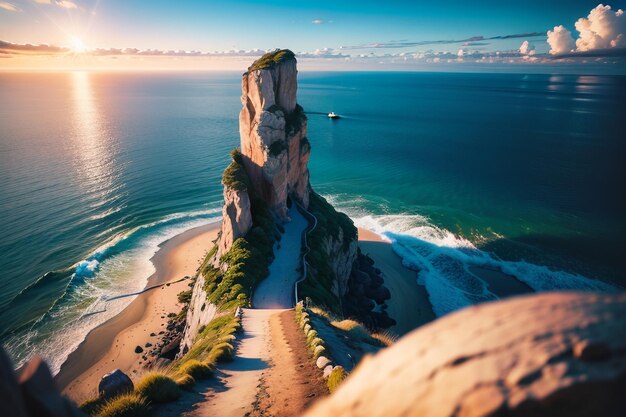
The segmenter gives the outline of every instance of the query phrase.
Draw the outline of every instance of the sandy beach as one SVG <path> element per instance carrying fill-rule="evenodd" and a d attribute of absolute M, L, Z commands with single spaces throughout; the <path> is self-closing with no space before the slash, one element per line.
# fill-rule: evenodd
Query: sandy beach
<path fill-rule="evenodd" d="M 168 313 L 178 313 L 182 307 L 177 300 L 177 294 L 188 289 L 189 280 L 172 283 L 186 276 L 193 276 L 216 237 L 219 230 L 219 223 L 213 223 L 192 229 L 165 241 L 151 260 L 155 266 L 156 272 L 149 278 L 146 288 L 161 285 L 139 295 L 119 314 L 91 331 L 81 345 L 68 358 L 55 378 L 58 385 L 66 395 L 79 403 L 97 395 L 97 388 L 100 378 L 106 373 L 118 368 L 131 376 L 143 372 L 141 354 L 134 351 L 136 346 L 144 346 L 148 342 L 157 344 L 159 331 L 165 330 Z M 152 332 L 157 336 L 151 337 Z"/>
<path fill-rule="evenodd" d="M 366 229 L 359 228 L 359 245 L 363 253 L 370 256 L 375 262 L 375 266 L 382 270 L 385 280 L 385 286 L 391 291 L 391 298 L 387 303 L 389 316 L 396 320 L 397 324 L 388 330 L 401 336 L 422 325 L 436 319 L 425 288 L 417 284 L 417 272 L 404 267 L 400 258 L 393 250 L 389 241 Z"/>

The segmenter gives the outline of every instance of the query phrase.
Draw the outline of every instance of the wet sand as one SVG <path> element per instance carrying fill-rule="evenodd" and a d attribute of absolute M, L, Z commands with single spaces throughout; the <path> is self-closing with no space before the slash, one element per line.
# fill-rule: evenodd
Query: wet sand
<path fill-rule="evenodd" d="M 394 252 L 389 241 L 368 230 L 359 228 L 359 245 L 363 253 L 369 255 L 374 261 L 376 267 L 382 270 L 385 280 L 385 286 L 391 291 L 391 299 L 387 302 L 389 315 L 398 323 L 389 329 L 392 333 L 401 336 L 422 325 L 436 319 L 425 287 L 417 284 L 417 272 L 403 266 L 401 258 Z"/>
<path fill-rule="evenodd" d="M 189 289 L 189 280 L 172 283 L 186 276 L 193 276 L 216 238 L 219 230 L 219 223 L 212 224 L 191 229 L 164 242 L 151 260 L 155 266 L 156 272 L 149 278 L 146 288 L 158 286 L 139 295 L 119 314 L 91 331 L 75 352 L 69 355 L 55 379 L 59 387 L 72 399 L 79 403 L 97 395 L 97 386 L 102 375 L 118 368 L 133 377 L 143 372 L 141 362 L 143 353 L 135 353 L 135 346 L 142 346 L 146 351 L 145 345 L 148 341 L 154 345 L 159 341 L 158 331 L 165 330 L 168 313 L 178 313 L 182 307 L 177 300 L 177 294 Z M 151 337 L 152 332 L 158 336 Z"/>

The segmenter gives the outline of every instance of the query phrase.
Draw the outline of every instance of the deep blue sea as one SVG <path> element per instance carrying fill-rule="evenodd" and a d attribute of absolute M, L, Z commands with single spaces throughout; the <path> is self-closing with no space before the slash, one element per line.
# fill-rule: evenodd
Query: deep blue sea
<path fill-rule="evenodd" d="M 312 148 L 310 165 L 312 186 L 358 223 L 388 236 L 406 265 L 420 270 L 418 282 L 425 287 L 439 316 L 474 302 L 496 298 L 485 283 L 470 272 L 475 264 L 502 270 L 540 291 L 556 289 L 613 290 L 626 285 L 626 190 L 625 77 L 552 75 L 403 73 L 299 73 L 299 102 L 309 114 L 308 135 Z M 104 73 L 72 72 L 0 74 L 0 340 L 18 362 L 38 352 L 48 359 L 56 371 L 89 330 L 123 309 L 130 299 L 107 303 L 106 297 L 143 288 L 154 267 L 149 260 L 162 242 L 186 229 L 219 219 L 222 193 L 221 173 L 229 161 L 228 152 L 239 143 L 240 73 Z M 331 121 L 324 114 L 332 110 L 344 117 Z"/>

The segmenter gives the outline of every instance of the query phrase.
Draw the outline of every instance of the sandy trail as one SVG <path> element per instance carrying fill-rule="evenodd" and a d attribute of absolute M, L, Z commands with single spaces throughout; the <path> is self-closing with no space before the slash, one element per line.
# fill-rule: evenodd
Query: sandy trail
<path fill-rule="evenodd" d="M 269 322 L 271 316 L 285 310 L 265 309 L 244 309 L 242 322 L 243 332 L 237 347 L 236 355 L 233 361 L 219 366 L 216 380 L 212 381 L 207 390 L 202 394 L 203 399 L 196 403 L 196 408 L 187 413 L 181 414 L 185 416 L 204 416 L 241 417 L 252 411 L 263 370 L 268 368 L 271 357 L 274 353 L 270 346 L 270 337 Z"/>
<path fill-rule="evenodd" d="M 269 268 L 269 276 L 259 284 L 255 290 L 252 301 L 253 308 L 257 309 L 278 308 L 291 308 L 294 304 L 294 283 L 301 278 L 301 273 L 298 269 L 300 265 L 301 257 L 302 235 L 306 228 L 308 223 L 293 204 L 289 211 L 290 222 L 284 225 L 285 230 L 279 243 L 278 249 L 275 249 L 275 258 Z"/>

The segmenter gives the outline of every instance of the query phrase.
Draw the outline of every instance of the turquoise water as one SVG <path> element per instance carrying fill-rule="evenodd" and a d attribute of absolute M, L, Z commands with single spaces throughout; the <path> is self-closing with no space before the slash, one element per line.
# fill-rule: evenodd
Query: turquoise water
<path fill-rule="evenodd" d="M 309 114 L 309 139 L 313 147 L 310 165 L 312 185 L 358 223 L 390 237 L 406 265 L 420 269 L 419 281 L 427 288 L 437 314 L 496 297 L 468 268 L 473 265 L 489 266 L 511 274 L 538 290 L 569 288 L 610 290 L 624 284 L 625 148 L 621 107 L 626 100 L 626 77 L 583 76 L 397 73 L 301 73 L 299 101 Z M 154 74 L 77 72 L 49 74 L 0 74 L 0 282 L 0 330 L 3 343 L 18 361 L 37 352 L 48 358 L 56 369 L 91 329 L 122 309 L 130 299 L 107 303 L 106 297 L 142 288 L 153 269 L 149 259 L 162 241 L 190 227 L 219 219 L 222 189 L 219 180 L 228 159 L 228 151 L 238 144 L 238 114 L 240 107 L 240 75 L 235 73 Z M 345 117 L 332 122 L 323 115 L 332 110 Z"/>

